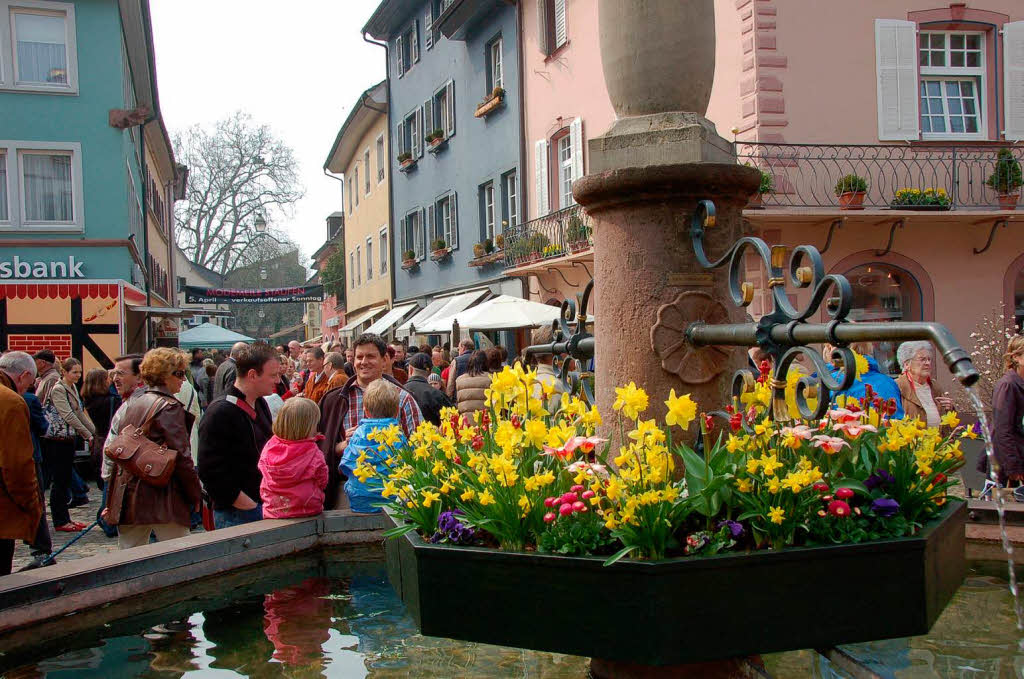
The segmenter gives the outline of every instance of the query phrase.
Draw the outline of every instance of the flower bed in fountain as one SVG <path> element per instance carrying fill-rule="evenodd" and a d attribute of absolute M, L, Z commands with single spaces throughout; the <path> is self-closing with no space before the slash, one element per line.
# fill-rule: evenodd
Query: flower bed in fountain
<path fill-rule="evenodd" d="M 611 442 L 593 436 L 602 415 L 574 396 L 563 396 L 558 403 L 533 373 L 509 368 L 493 377 L 486 410 L 470 421 L 446 411 L 440 428 L 425 423 L 400 450 L 395 429 L 379 431 L 380 460 L 361 459 L 355 474 L 380 483 L 395 527 L 387 546 L 390 577 L 424 634 L 652 664 L 670 664 L 926 633 L 959 585 L 965 572 L 962 503 L 945 501 L 951 473 L 964 463 L 959 439 L 973 435 L 948 414 L 941 432 L 916 422 L 890 421 L 890 405 L 873 398 L 843 402 L 819 422 L 778 424 L 768 420 L 765 375 L 749 394 L 731 404 L 727 430 L 718 432 L 688 396 L 669 395 L 665 423 L 642 419 L 650 397 L 633 383 L 617 390 L 618 433 Z M 695 420 L 709 446 L 706 460 L 678 440 Z M 540 620 L 565 622 L 554 626 L 538 624 Z"/>

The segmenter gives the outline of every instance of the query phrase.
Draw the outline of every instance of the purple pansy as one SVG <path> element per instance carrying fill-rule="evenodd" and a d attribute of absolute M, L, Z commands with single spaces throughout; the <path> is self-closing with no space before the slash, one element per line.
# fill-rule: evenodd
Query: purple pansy
<path fill-rule="evenodd" d="M 878 498 L 872 502 L 871 508 L 872 512 L 878 516 L 885 518 L 889 518 L 895 515 L 899 509 L 899 504 L 896 500 L 889 498 Z"/>

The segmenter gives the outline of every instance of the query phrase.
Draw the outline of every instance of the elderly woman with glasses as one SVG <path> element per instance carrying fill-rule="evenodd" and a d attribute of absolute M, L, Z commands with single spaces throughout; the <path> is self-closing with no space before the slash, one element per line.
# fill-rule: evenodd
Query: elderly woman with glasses
<path fill-rule="evenodd" d="M 920 418 L 930 427 L 939 427 L 942 413 L 952 408 L 952 400 L 947 396 L 941 395 L 932 380 L 935 366 L 935 351 L 928 341 L 912 341 L 901 344 L 897 351 L 897 357 L 902 373 L 896 381 L 901 394 L 906 419 Z"/>
<path fill-rule="evenodd" d="M 158 541 L 182 537 L 189 534 L 191 523 L 191 512 L 198 507 L 201 496 L 201 486 L 190 452 L 190 431 L 195 419 L 174 396 L 181 389 L 189 369 L 189 356 L 178 349 L 160 348 L 147 352 L 139 368 L 141 377 L 148 388 L 144 394 L 126 403 L 120 429 L 129 424 L 142 429 L 149 440 L 176 452 L 173 474 L 168 484 L 162 487 L 151 485 L 129 471 L 127 467 L 118 464 L 111 485 L 103 515 L 104 520 L 119 527 L 119 548 L 123 549 L 148 544 L 152 532 Z"/>

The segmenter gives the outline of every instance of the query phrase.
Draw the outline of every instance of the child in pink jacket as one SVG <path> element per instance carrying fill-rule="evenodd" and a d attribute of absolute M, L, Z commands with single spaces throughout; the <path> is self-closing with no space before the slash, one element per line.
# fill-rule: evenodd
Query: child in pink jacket
<path fill-rule="evenodd" d="M 264 519 L 278 519 L 307 517 L 322 514 L 328 477 L 328 469 L 322 452 L 316 443 L 320 412 L 315 402 L 301 397 L 295 397 L 285 402 L 277 414 L 273 424 L 273 435 L 262 451 L 258 467 L 262 475 L 260 491 Z"/>

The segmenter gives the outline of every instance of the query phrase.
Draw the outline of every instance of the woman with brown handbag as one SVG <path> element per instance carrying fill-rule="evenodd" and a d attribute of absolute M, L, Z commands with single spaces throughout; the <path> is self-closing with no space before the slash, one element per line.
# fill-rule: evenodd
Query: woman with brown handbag
<path fill-rule="evenodd" d="M 168 478 L 157 481 L 133 474 L 134 467 L 116 460 L 117 464 L 103 517 L 108 523 L 119 526 L 119 548 L 124 549 L 147 544 L 153 532 L 158 541 L 188 536 L 191 523 L 191 511 L 197 508 L 201 497 L 200 482 L 191 457 L 189 432 L 193 418 L 173 395 L 179 391 L 188 371 L 188 354 L 176 349 L 159 348 L 147 352 L 140 366 L 140 375 L 148 387 L 144 394 L 128 404 L 122 422 L 121 435 L 135 427 L 151 442 L 173 452 L 173 471 Z M 104 453 L 110 456 L 119 435 Z"/>

